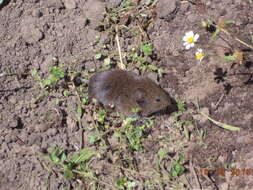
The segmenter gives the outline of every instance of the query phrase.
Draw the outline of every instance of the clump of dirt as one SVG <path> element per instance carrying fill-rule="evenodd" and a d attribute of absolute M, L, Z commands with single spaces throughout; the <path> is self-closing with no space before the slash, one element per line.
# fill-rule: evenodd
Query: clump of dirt
<path fill-rule="evenodd" d="M 106 1 L 94 0 L 44 0 L 10 1 L 4 0 L 0 7 L 0 86 L 0 189 L 75 189 L 79 188 L 92 189 L 169 189 L 173 188 L 184 189 L 202 188 L 221 189 L 232 187 L 236 189 L 252 189 L 252 134 L 253 117 L 252 113 L 253 97 L 252 83 L 253 67 L 252 44 L 253 24 L 251 20 L 253 16 L 253 4 L 251 0 L 223 1 L 182 1 L 170 0 L 150 1 L 110 0 Z M 157 115 L 153 118 L 134 120 L 123 119 L 115 112 L 106 112 L 93 102 L 87 100 L 87 85 L 90 75 L 96 71 L 108 69 L 119 65 L 121 58 L 128 69 L 138 74 L 146 75 L 159 84 L 173 97 L 178 100 L 178 110 L 170 115 Z M 97 152 L 82 168 L 86 175 L 80 178 L 78 165 L 66 165 L 71 157 L 83 149 L 87 149 Z M 73 179 L 68 181 L 61 167 L 48 162 L 48 156 L 56 146 L 69 158 L 64 158 L 63 166 L 73 169 Z M 198 109 L 203 110 L 213 118 L 218 121 L 239 127 L 239 132 L 225 130 L 199 115 Z M 184 49 L 182 38 L 189 30 L 200 35 L 198 42 L 189 50 Z M 215 29 L 221 21 L 233 21 L 224 27 L 216 37 L 210 27 Z M 200 62 L 195 59 L 195 51 L 200 48 L 204 50 L 205 56 Z M 233 59 L 227 60 L 223 57 L 230 57 L 236 52 L 243 52 L 243 59 L 239 60 Z M 210 23 L 209 27 L 202 27 L 203 21 Z M 120 46 L 121 55 L 117 52 Z M 61 78 L 60 72 L 65 73 Z"/>

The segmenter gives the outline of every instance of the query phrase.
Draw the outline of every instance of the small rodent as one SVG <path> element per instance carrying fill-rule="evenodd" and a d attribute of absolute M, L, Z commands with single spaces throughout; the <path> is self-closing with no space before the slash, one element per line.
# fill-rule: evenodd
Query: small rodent
<path fill-rule="evenodd" d="M 98 102 L 102 103 L 105 108 L 109 108 L 107 107 L 113 105 L 115 109 L 120 112 L 127 116 L 132 116 L 136 115 L 147 116 L 164 109 L 168 107 L 172 102 L 171 97 L 160 87 L 157 84 L 147 77 L 142 77 L 132 72 L 127 71 L 118 69 L 113 69 L 105 71 L 96 73 L 90 78 L 88 89 L 89 98 L 95 98 Z M 136 113 L 133 108 L 137 108 L 137 110 L 141 110 L 137 113 Z"/>

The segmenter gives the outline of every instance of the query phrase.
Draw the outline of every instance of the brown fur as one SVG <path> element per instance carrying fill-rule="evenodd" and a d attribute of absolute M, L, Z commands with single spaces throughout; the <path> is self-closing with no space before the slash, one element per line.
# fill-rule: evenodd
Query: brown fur
<path fill-rule="evenodd" d="M 133 112 L 133 108 L 137 108 L 141 110 L 139 114 L 143 116 L 147 116 L 151 114 L 164 109 L 171 104 L 171 99 L 169 95 L 161 88 L 154 82 L 150 79 L 146 77 L 141 77 L 132 72 L 116 69 L 106 71 L 97 73 L 92 76 L 89 82 L 89 88 L 88 92 L 90 98 L 95 98 L 106 107 L 110 105 L 114 105 L 117 111 L 121 112 L 127 116 L 131 116 L 137 114 Z"/>

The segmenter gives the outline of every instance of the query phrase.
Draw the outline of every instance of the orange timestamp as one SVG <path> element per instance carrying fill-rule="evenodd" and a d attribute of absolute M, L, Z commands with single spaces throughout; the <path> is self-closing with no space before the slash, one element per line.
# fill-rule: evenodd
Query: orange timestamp
<path fill-rule="evenodd" d="M 216 175 L 225 176 L 225 172 L 230 172 L 231 174 L 231 176 L 240 176 L 244 175 L 245 176 L 249 176 L 253 175 L 253 169 L 249 168 L 245 169 L 231 169 L 227 170 L 224 168 L 220 168 L 213 171 L 212 169 L 212 173 L 214 172 Z M 211 170 L 205 169 L 200 169 L 199 172 L 203 175 L 207 175 L 211 173 Z"/>

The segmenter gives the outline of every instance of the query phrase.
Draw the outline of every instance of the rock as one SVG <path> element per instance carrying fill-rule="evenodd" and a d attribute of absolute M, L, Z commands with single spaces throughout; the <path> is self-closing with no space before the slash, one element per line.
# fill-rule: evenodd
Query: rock
<path fill-rule="evenodd" d="M 122 2 L 124 0 L 108 0 L 107 5 L 108 3 L 109 7 L 115 8 L 119 6 Z"/>
<path fill-rule="evenodd" d="M 63 0 L 63 5 L 64 3 L 65 8 L 70 9 L 75 9 L 76 8 L 76 4 L 75 0 Z"/>
<path fill-rule="evenodd" d="M 39 146 L 41 145 L 42 141 L 42 137 L 38 134 L 31 134 L 28 139 L 28 143 L 30 146 L 35 144 Z"/>
<path fill-rule="evenodd" d="M 20 117 L 16 115 L 15 115 L 12 117 L 8 118 L 6 122 L 7 124 L 7 128 L 13 128 L 11 129 L 18 128 L 22 128 L 23 125 Z"/>
<path fill-rule="evenodd" d="M 165 20 L 169 19 L 170 15 L 175 11 L 179 3 L 177 0 L 159 0 L 157 4 L 156 10 L 158 18 L 163 19 L 167 19 Z"/>
<path fill-rule="evenodd" d="M 12 104 L 16 104 L 17 103 L 17 99 L 16 98 L 18 97 L 14 96 L 9 96 L 8 98 L 8 102 L 10 102 Z"/>
<path fill-rule="evenodd" d="M 34 18 L 27 18 L 27 17 L 23 19 L 21 26 L 21 34 L 23 38 L 26 42 L 31 44 L 34 43 L 38 42 L 39 40 L 43 39 L 44 35 L 42 31 L 35 26 L 35 22 Z"/>
<path fill-rule="evenodd" d="M 19 132 L 18 136 L 17 134 L 18 137 L 22 142 L 26 143 L 28 139 L 28 133 L 26 131 L 22 130 L 23 131 Z"/>
<path fill-rule="evenodd" d="M 87 1 L 84 6 L 83 9 L 84 14 L 87 19 L 89 19 L 91 25 L 96 27 L 98 24 L 98 23 L 102 21 L 104 16 L 105 10 L 105 4 L 103 2 L 96 0 L 87 0 Z"/>
<path fill-rule="evenodd" d="M 49 8 L 53 8 L 60 9 L 64 8 L 63 4 L 61 0 L 44 0 L 41 2 L 43 2 L 45 7 Z"/>
<path fill-rule="evenodd" d="M 49 67 L 53 65 L 53 56 L 48 55 L 45 59 L 40 65 L 40 68 L 43 74 L 44 72 L 44 74 L 47 73 L 49 71 Z"/>
<path fill-rule="evenodd" d="M 43 132 L 47 131 L 50 127 L 50 125 L 43 123 L 35 125 L 34 133 L 35 132 Z"/>
<path fill-rule="evenodd" d="M 46 134 L 49 136 L 55 136 L 58 132 L 59 131 L 55 128 L 51 128 L 47 130 Z"/>
<path fill-rule="evenodd" d="M 38 29 L 34 28 L 28 29 L 30 28 L 24 28 L 26 29 L 22 30 L 23 32 L 23 36 L 26 42 L 30 43 L 34 43 L 37 42 L 43 38 L 43 33 Z"/>
<path fill-rule="evenodd" d="M 32 11 L 32 16 L 36 18 L 38 18 L 42 16 L 43 15 L 41 11 L 37 9 L 36 9 Z"/>

